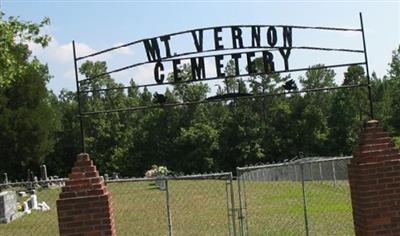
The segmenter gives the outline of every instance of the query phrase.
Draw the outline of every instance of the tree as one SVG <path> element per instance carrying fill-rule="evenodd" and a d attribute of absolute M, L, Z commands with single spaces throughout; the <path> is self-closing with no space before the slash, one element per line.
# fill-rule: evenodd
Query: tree
<path fill-rule="evenodd" d="M 126 131 L 126 123 L 123 123 L 121 118 L 124 114 L 120 113 L 114 112 L 112 113 L 104 113 L 88 117 L 84 119 L 85 137 L 85 142 L 87 146 L 87 150 L 91 153 L 100 171 L 104 173 L 111 172 L 119 172 L 122 165 L 120 165 L 121 160 L 127 155 L 129 138 L 130 133 Z M 84 111 L 99 111 L 120 108 L 126 104 L 127 98 L 122 90 L 113 90 L 99 91 L 99 89 L 109 89 L 123 86 L 115 82 L 110 75 L 105 75 L 91 79 L 91 78 L 103 73 L 107 72 L 107 67 L 106 62 L 100 61 L 93 62 L 87 61 L 81 65 L 79 69 L 80 73 L 84 75 L 87 79 L 87 83 L 82 86 L 83 90 L 89 90 L 93 91 L 91 94 L 82 92 L 83 95 L 81 101 L 83 104 Z"/>
<path fill-rule="evenodd" d="M 358 132 L 363 123 L 369 118 L 369 108 L 368 91 L 366 87 L 359 87 L 361 88 L 344 89 L 337 91 L 334 95 L 330 112 L 328 119 L 328 123 L 330 128 L 329 139 L 329 154 L 334 155 L 350 155 L 353 147 L 358 139 Z M 344 74 L 344 80 L 342 85 L 349 85 L 366 84 L 367 82 L 363 67 L 359 66 L 350 66 Z"/>
<path fill-rule="evenodd" d="M 308 93 L 303 97 L 301 112 L 299 119 L 299 126 L 298 128 L 299 136 L 302 140 L 299 149 L 308 155 L 326 155 L 327 147 L 326 149 L 329 133 L 328 121 L 327 120 L 332 102 L 333 92 L 326 91 L 328 92 L 314 92 Z M 303 89 L 312 89 L 319 88 L 334 87 L 335 85 L 334 81 L 335 73 L 332 69 L 314 69 L 324 65 L 316 65 L 307 70 L 305 77 L 300 77 L 300 82 Z"/>
<path fill-rule="evenodd" d="M 394 137 L 397 146 L 400 146 L 400 45 L 397 50 L 393 51 L 392 55 L 392 59 L 389 65 L 388 75 L 385 79 L 387 80 L 387 89 L 385 94 L 383 98 L 384 107 L 383 112 L 383 122 L 386 129 L 391 132 Z"/>
<path fill-rule="evenodd" d="M 53 147 L 53 131 L 57 125 L 57 121 L 51 106 L 52 96 L 45 87 L 50 78 L 47 66 L 40 63 L 38 59 L 31 57 L 31 52 L 27 44 L 35 43 L 44 47 L 48 44 L 50 37 L 39 32 L 42 27 L 50 22 L 46 17 L 40 24 L 21 21 L 17 18 L 13 17 L 8 18 L 7 20 L 3 19 L 4 14 L 0 13 L 0 103 L 0 148 L 2 151 L 0 158 L 2 163 L 0 171 L 8 172 L 10 177 L 24 177 L 28 168 L 37 170 L 39 166 L 44 160 L 47 154 L 51 152 Z"/>
<path fill-rule="evenodd" d="M 14 81 L 19 78 L 21 74 L 28 70 L 30 66 L 40 66 L 39 63 L 29 63 L 28 60 L 31 55 L 28 44 L 33 43 L 40 45 L 43 47 L 47 46 L 50 40 L 49 36 L 40 33 L 40 29 L 51 22 L 48 17 L 38 24 L 30 22 L 22 21 L 17 17 L 9 17 L 8 19 L 4 19 L 4 13 L 0 12 L 0 72 L 0 89 L 9 86 Z"/>
<path fill-rule="evenodd" d="M 80 150 L 80 129 L 77 117 L 78 106 L 77 102 L 76 93 L 71 91 L 62 90 L 58 97 L 53 96 L 51 104 L 58 120 L 58 128 L 53 131 L 54 143 L 55 141 L 54 149 L 46 158 L 45 163 L 47 167 L 47 171 L 53 175 L 64 176 L 68 175 L 75 162 L 76 153 Z"/>

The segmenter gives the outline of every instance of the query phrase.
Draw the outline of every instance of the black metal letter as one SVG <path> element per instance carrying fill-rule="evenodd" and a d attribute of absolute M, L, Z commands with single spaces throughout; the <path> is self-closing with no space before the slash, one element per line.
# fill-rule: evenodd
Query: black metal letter
<path fill-rule="evenodd" d="M 267 74 L 275 71 L 275 68 L 273 59 L 273 55 L 272 53 L 267 51 L 263 51 L 263 62 L 264 72 L 267 73 Z"/>
<path fill-rule="evenodd" d="M 291 48 L 292 46 L 292 27 L 285 27 L 287 26 L 283 27 L 283 35 L 284 47 L 288 47 Z"/>
<path fill-rule="evenodd" d="M 235 53 L 237 54 L 232 54 L 231 56 L 234 61 L 235 65 L 235 72 L 236 76 L 239 76 L 240 74 L 239 62 L 239 58 L 241 58 L 241 54 L 239 53 Z"/>
<path fill-rule="evenodd" d="M 196 80 L 196 78 L 197 76 L 197 80 L 202 80 L 200 79 L 205 78 L 205 72 L 204 57 L 198 57 L 198 62 L 197 62 L 196 58 L 191 58 L 191 64 L 192 80 Z"/>
<path fill-rule="evenodd" d="M 160 51 L 157 40 L 156 38 L 154 38 L 147 40 L 143 40 L 143 41 L 147 56 L 149 62 L 160 60 Z"/>
<path fill-rule="evenodd" d="M 242 30 L 238 27 L 236 26 L 232 26 L 234 27 L 231 27 L 232 40 L 233 48 L 236 49 L 239 47 L 239 48 L 243 48 Z"/>
<path fill-rule="evenodd" d="M 169 44 L 170 37 L 169 35 L 165 35 L 165 36 L 160 37 L 160 39 L 163 43 L 164 42 L 165 49 L 166 55 L 166 57 L 169 57 L 167 58 L 171 57 L 170 45 Z"/>
<path fill-rule="evenodd" d="M 171 62 L 173 62 L 173 70 L 174 80 L 175 82 L 180 81 L 181 81 L 181 78 L 179 76 L 180 72 L 180 68 L 179 70 L 178 65 L 180 65 L 180 61 L 179 59 L 175 59 Z"/>
<path fill-rule="evenodd" d="M 222 39 L 223 38 L 219 36 L 219 33 L 222 32 L 222 28 L 221 27 L 218 27 L 214 28 L 214 36 L 215 50 L 219 50 L 224 49 L 224 46 L 220 44 L 220 42 Z"/>
<path fill-rule="evenodd" d="M 254 62 L 250 59 L 255 56 L 255 53 L 253 52 L 247 52 L 246 55 L 247 59 L 247 63 L 248 69 L 249 74 L 251 74 L 255 73 Z"/>
<path fill-rule="evenodd" d="M 199 36 L 197 37 L 196 31 L 193 31 L 191 32 L 194 40 L 195 46 L 197 50 L 197 52 L 202 52 L 203 50 L 203 30 L 199 30 Z"/>
<path fill-rule="evenodd" d="M 261 46 L 260 41 L 261 43 L 260 31 L 260 27 L 258 26 L 252 26 L 251 29 L 252 46 L 253 47 L 259 47 Z"/>
<path fill-rule="evenodd" d="M 279 49 L 281 56 L 282 54 L 283 60 L 284 58 L 285 71 L 289 70 L 289 62 L 288 64 L 289 57 L 291 50 L 290 48 L 286 49 L 286 51 L 285 53 L 285 49 L 281 48 Z"/>
<path fill-rule="evenodd" d="M 162 84 L 164 80 L 165 77 L 164 74 L 161 74 L 160 76 L 160 72 L 164 71 L 164 67 L 162 63 L 159 61 L 155 64 L 154 71 L 154 77 L 156 81 L 158 84 Z"/>
<path fill-rule="evenodd" d="M 277 41 L 277 32 L 275 27 L 272 26 L 268 28 L 267 33 L 267 38 L 268 44 L 272 47 L 274 47 L 276 45 Z"/>
<path fill-rule="evenodd" d="M 219 55 L 215 56 L 216 69 L 217 77 L 224 77 L 225 75 L 226 74 L 221 71 L 222 67 L 223 69 L 223 64 L 221 62 L 223 59 L 223 55 Z"/>

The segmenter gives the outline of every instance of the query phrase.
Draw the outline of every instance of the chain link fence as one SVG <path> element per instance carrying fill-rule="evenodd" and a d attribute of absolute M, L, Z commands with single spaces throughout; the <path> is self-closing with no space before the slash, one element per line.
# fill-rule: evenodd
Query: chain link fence
<path fill-rule="evenodd" d="M 347 163 L 351 157 L 341 157 L 337 158 L 307 158 L 283 163 L 237 168 L 238 185 L 233 186 L 232 172 L 226 173 L 152 178 L 106 179 L 108 189 L 112 194 L 116 230 L 118 235 L 197 235 L 345 235 L 354 235 L 351 202 L 347 173 Z M 0 235 L 58 235 L 58 225 L 56 207 L 56 201 L 66 179 L 55 179 L 47 181 L 24 182 L 0 184 L 0 191 L 16 197 L 13 203 L 5 208 L 19 208 L 19 218 L 7 224 L 0 224 Z M 34 210 L 29 214 L 23 212 L 23 206 L 31 197 L 30 189 L 35 189 L 39 209 L 44 207 L 43 203 L 49 207 L 46 211 Z M 7 212 L 7 210 L 0 207 L 0 211 Z"/>
<path fill-rule="evenodd" d="M 185 176 L 171 176 L 159 178 L 142 178 L 114 179 L 106 181 L 108 190 L 112 193 L 112 200 L 117 234 L 121 236 L 126 235 L 204 235 L 236 235 L 233 182 L 231 173 L 210 174 Z M 49 181 L 27 182 L 9 183 L 0 185 L 1 192 L 16 196 L 15 202 L 8 200 L 9 204 L 6 209 L 21 206 L 31 198 L 30 190 L 35 189 L 38 204 L 46 203 L 50 209 L 46 211 L 32 210 L 30 214 L 24 213 L 22 209 L 17 213 L 20 217 L 6 224 L 0 224 L 0 235 L 59 235 L 56 204 L 61 188 L 64 184 L 66 179 L 59 179 Z M 16 194 L 24 192 L 23 196 Z"/>
<path fill-rule="evenodd" d="M 113 196 L 113 204 L 117 234 L 120 235 L 187 235 L 235 235 L 233 187 L 231 173 L 221 173 L 219 174 L 191 175 L 192 176 L 175 176 L 159 178 L 140 178 L 111 180 L 106 183 Z"/>
<path fill-rule="evenodd" d="M 351 157 L 326 158 L 320 157 L 312 157 L 284 163 L 237 168 L 240 206 L 239 217 L 241 219 L 239 227 L 240 235 L 341 235 L 354 235 L 354 230 L 352 216 L 351 200 L 347 174 L 347 163 Z"/>

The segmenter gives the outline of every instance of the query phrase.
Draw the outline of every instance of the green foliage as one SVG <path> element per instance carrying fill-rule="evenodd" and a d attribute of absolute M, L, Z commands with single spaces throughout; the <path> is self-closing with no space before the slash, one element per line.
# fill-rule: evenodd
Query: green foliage
<path fill-rule="evenodd" d="M 393 133 L 398 136 L 400 135 L 400 45 L 397 50 L 393 51 L 392 57 L 392 61 L 389 63 L 389 67 L 387 81 L 387 90 L 383 97 L 384 105 L 385 103 L 384 114 L 384 119 L 387 129 Z"/>
<path fill-rule="evenodd" d="M 7 20 L 2 19 L 4 14 L 0 13 L 0 103 L 0 151 L 1 149 L 0 161 L 3 163 L 0 168 L 0 172 L 8 172 L 11 179 L 12 178 L 25 176 L 27 168 L 36 169 L 42 163 L 47 155 L 52 151 L 54 143 L 54 131 L 57 130 L 58 120 L 52 108 L 51 103 L 53 98 L 46 88 L 46 84 L 50 78 L 47 66 L 42 64 L 35 58 L 31 58 L 31 53 L 28 46 L 30 44 L 38 44 L 42 46 L 46 46 L 50 38 L 46 35 L 40 35 L 40 28 L 49 23 L 49 19 L 45 19 L 39 24 L 21 21 L 17 18 L 11 17 Z"/>
<path fill-rule="evenodd" d="M 245 82 L 242 78 L 235 78 L 235 65 L 231 60 L 225 68 L 225 74 L 233 76 L 219 83 L 216 93 L 220 95 L 235 93 L 259 95 L 252 99 L 236 99 L 206 104 L 152 109 L 143 111 L 102 114 L 83 118 L 86 137 L 87 150 L 94 159 L 101 173 L 119 172 L 124 176 L 142 176 L 153 164 L 166 166 L 175 172 L 194 173 L 217 171 L 234 171 L 237 166 L 285 160 L 296 156 L 300 151 L 308 155 L 350 155 L 357 138 L 358 130 L 369 117 L 369 106 L 366 88 L 284 95 L 284 85 L 292 76 L 271 75 L 253 76 Z M 78 106 L 76 93 L 63 90 L 58 98 L 45 88 L 50 78 L 47 67 L 31 56 L 28 45 L 35 44 L 45 47 L 51 38 L 40 33 L 40 29 L 50 22 L 46 18 L 39 24 L 21 21 L 17 18 L 4 19 L 0 13 L 0 129 L 1 171 L 8 172 L 10 177 L 24 177 L 28 168 L 37 170 L 40 163 L 46 163 L 50 174 L 67 175 L 80 149 L 80 133 L 77 115 Z M 372 88 L 376 116 L 393 137 L 396 145 L 400 147 L 400 46 L 393 54 L 387 76 L 381 79 L 372 74 Z M 131 81 L 132 88 L 121 90 L 99 91 L 80 94 L 84 111 L 94 111 L 131 106 L 144 106 L 160 103 L 153 91 L 146 88 L 140 89 Z M 206 99 L 212 89 L 205 83 L 178 83 L 162 92 L 167 103 L 189 103 Z M 327 87 L 335 87 L 335 72 L 330 69 L 316 69 L 322 65 L 315 65 L 298 79 L 294 90 Z M 121 87 L 109 74 L 85 82 L 81 87 L 86 90 L 94 90 Z M 344 74 L 343 85 L 365 84 L 367 80 L 363 67 L 350 66 Z M 79 69 L 80 73 L 89 78 L 107 71 L 107 63 L 86 61 Z M 183 81 L 191 79 L 191 68 L 184 64 L 181 75 Z M 263 71 L 262 59 L 258 58 L 252 62 L 256 71 Z M 168 81 L 172 81 L 174 76 L 168 75 Z M 283 96 L 267 96 L 279 93 Z"/>
<path fill-rule="evenodd" d="M 8 86 L 14 81 L 31 66 L 40 69 L 40 63 L 35 63 L 31 64 L 27 62 L 30 55 L 29 44 L 38 44 L 43 47 L 47 46 L 51 38 L 47 35 L 42 35 L 39 30 L 44 26 L 49 24 L 50 20 L 46 17 L 40 24 L 22 21 L 17 17 L 9 17 L 8 19 L 4 19 L 4 14 L 0 12 L 0 72 L 0 88 Z"/>

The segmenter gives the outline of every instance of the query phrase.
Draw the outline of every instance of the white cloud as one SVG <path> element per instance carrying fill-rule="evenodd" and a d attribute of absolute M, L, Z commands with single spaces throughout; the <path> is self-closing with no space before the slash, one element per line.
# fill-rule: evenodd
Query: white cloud
<path fill-rule="evenodd" d="M 72 43 L 60 44 L 53 36 L 53 39 L 46 48 L 42 48 L 36 44 L 30 43 L 29 46 L 33 53 L 35 55 L 43 59 L 48 62 L 53 61 L 61 63 L 69 63 L 73 62 L 73 54 Z M 95 52 L 95 50 L 86 44 L 82 43 L 77 43 L 75 44 L 77 56 L 82 56 L 90 54 Z M 96 60 L 102 60 L 106 59 L 106 56 L 98 55 L 100 56 L 96 56 Z"/>
<path fill-rule="evenodd" d="M 75 76 L 73 58 L 72 42 L 64 43 L 59 42 L 56 38 L 52 37 L 52 40 L 46 48 L 43 48 L 39 45 L 32 43 L 27 43 L 33 55 L 39 58 L 43 63 L 47 63 L 49 66 L 50 74 L 54 76 L 50 81 L 48 87 L 58 93 L 62 88 L 66 88 L 71 90 L 75 90 Z M 87 55 L 93 53 L 97 51 L 88 45 L 84 43 L 77 43 L 75 44 L 77 55 L 78 57 Z M 113 55 L 107 54 L 101 55 L 89 58 L 87 59 L 94 60 L 105 60 L 109 59 Z"/>
<path fill-rule="evenodd" d="M 131 47 L 127 46 L 129 47 L 123 47 L 116 50 L 115 51 L 116 54 L 131 55 L 135 54 L 134 53 L 134 52 Z M 113 45 L 114 47 L 116 46 L 120 46 L 124 44 L 121 42 L 119 42 Z"/>
<path fill-rule="evenodd" d="M 148 84 L 153 82 L 154 80 L 154 65 L 152 64 L 146 64 L 142 66 L 140 66 L 134 69 L 134 73 L 133 80 L 138 84 Z M 166 71 L 165 76 L 169 73 L 167 72 Z"/>

